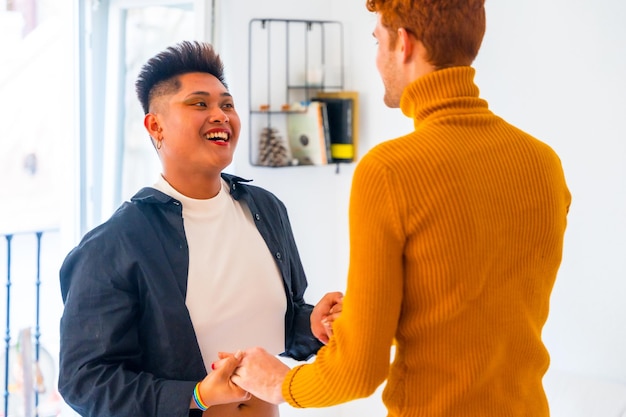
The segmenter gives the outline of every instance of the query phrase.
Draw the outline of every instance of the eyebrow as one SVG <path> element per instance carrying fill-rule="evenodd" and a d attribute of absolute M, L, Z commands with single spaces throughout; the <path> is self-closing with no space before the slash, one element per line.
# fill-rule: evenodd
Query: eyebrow
<path fill-rule="evenodd" d="M 212 95 L 208 92 L 204 91 L 196 91 L 187 95 L 187 97 L 197 95 L 206 96 L 208 96 Z M 223 92 L 219 95 L 222 97 L 232 97 L 232 95 L 228 92 Z"/>

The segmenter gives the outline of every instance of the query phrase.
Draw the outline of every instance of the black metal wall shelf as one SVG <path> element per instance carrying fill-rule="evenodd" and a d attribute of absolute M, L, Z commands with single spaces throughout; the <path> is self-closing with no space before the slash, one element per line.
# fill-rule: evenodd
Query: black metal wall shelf
<path fill-rule="evenodd" d="M 259 150 L 262 140 L 262 135 L 271 133 L 280 136 L 277 140 L 287 142 L 287 117 L 291 114 L 301 112 L 299 108 L 293 109 L 295 104 L 309 101 L 321 92 L 344 90 L 344 66 L 343 25 L 340 21 L 292 19 L 257 18 L 249 21 L 249 161 L 252 166 L 291 166 L 267 164 L 267 160 L 260 161 Z"/>

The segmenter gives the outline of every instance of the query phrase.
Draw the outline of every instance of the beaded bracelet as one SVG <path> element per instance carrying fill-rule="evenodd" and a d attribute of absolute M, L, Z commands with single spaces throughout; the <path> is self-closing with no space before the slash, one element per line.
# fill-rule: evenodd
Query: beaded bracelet
<path fill-rule="evenodd" d="M 198 382 L 195 387 L 193 393 L 193 397 L 194 401 L 198 408 L 202 411 L 206 411 L 209 407 L 202 400 L 199 392 L 199 388 L 200 382 Z"/>

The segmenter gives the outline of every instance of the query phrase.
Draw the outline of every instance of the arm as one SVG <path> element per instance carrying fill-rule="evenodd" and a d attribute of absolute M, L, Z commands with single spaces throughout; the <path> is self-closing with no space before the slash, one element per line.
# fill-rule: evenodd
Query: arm
<path fill-rule="evenodd" d="M 402 305 L 404 283 L 403 254 L 405 239 L 402 218 L 403 203 L 398 198 L 399 185 L 393 182 L 397 179 L 370 153 L 359 162 L 354 174 L 350 200 L 350 257 L 348 277 L 342 312 L 333 324 L 334 333 L 327 345 L 320 349 L 313 364 L 305 364 L 290 370 L 282 384 L 282 394 L 287 403 L 295 407 L 325 407 L 368 396 L 387 378 L 390 366 L 390 350 L 396 331 Z"/>
<path fill-rule="evenodd" d="M 171 416 L 184 416 L 188 414 L 189 402 L 195 383 L 202 377 L 185 381 L 159 378 L 144 369 L 144 347 L 140 342 L 140 317 L 141 311 L 137 286 L 131 276 L 135 273 L 121 251 L 109 250 L 123 245 L 102 235 L 70 252 L 60 271 L 62 293 L 65 305 L 61 323 L 59 390 L 68 404 L 83 416 L 128 416 L 132 415 Z M 156 344 L 156 334 L 151 342 Z"/>
<path fill-rule="evenodd" d="M 184 287 L 174 278 L 185 274 L 166 261 L 166 250 L 160 245 L 164 241 L 178 245 L 178 240 L 155 231 L 135 217 L 124 228 L 109 224 L 90 233 L 77 248 L 68 255 L 60 271 L 61 290 L 65 306 L 60 325 L 59 390 L 66 402 L 83 416 L 166 416 L 170 417 L 185 416 L 189 413 L 189 403 L 195 384 L 207 375 L 184 303 Z M 138 247 L 146 248 L 145 252 L 138 253 Z M 162 303 L 164 293 L 169 303 Z M 126 233 L 135 224 L 136 230 Z M 140 266 L 136 259 L 144 259 Z"/>

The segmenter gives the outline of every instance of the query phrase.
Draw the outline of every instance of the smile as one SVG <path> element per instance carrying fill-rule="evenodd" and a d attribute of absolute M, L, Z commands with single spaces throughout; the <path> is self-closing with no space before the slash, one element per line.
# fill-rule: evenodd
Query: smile
<path fill-rule="evenodd" d="M 207 140 L 214 141 L 228 142 L 229 140 L 229 134 L 226 132 L 210 132 L 212 133 L 208 133 L 205 137 Z"/>

